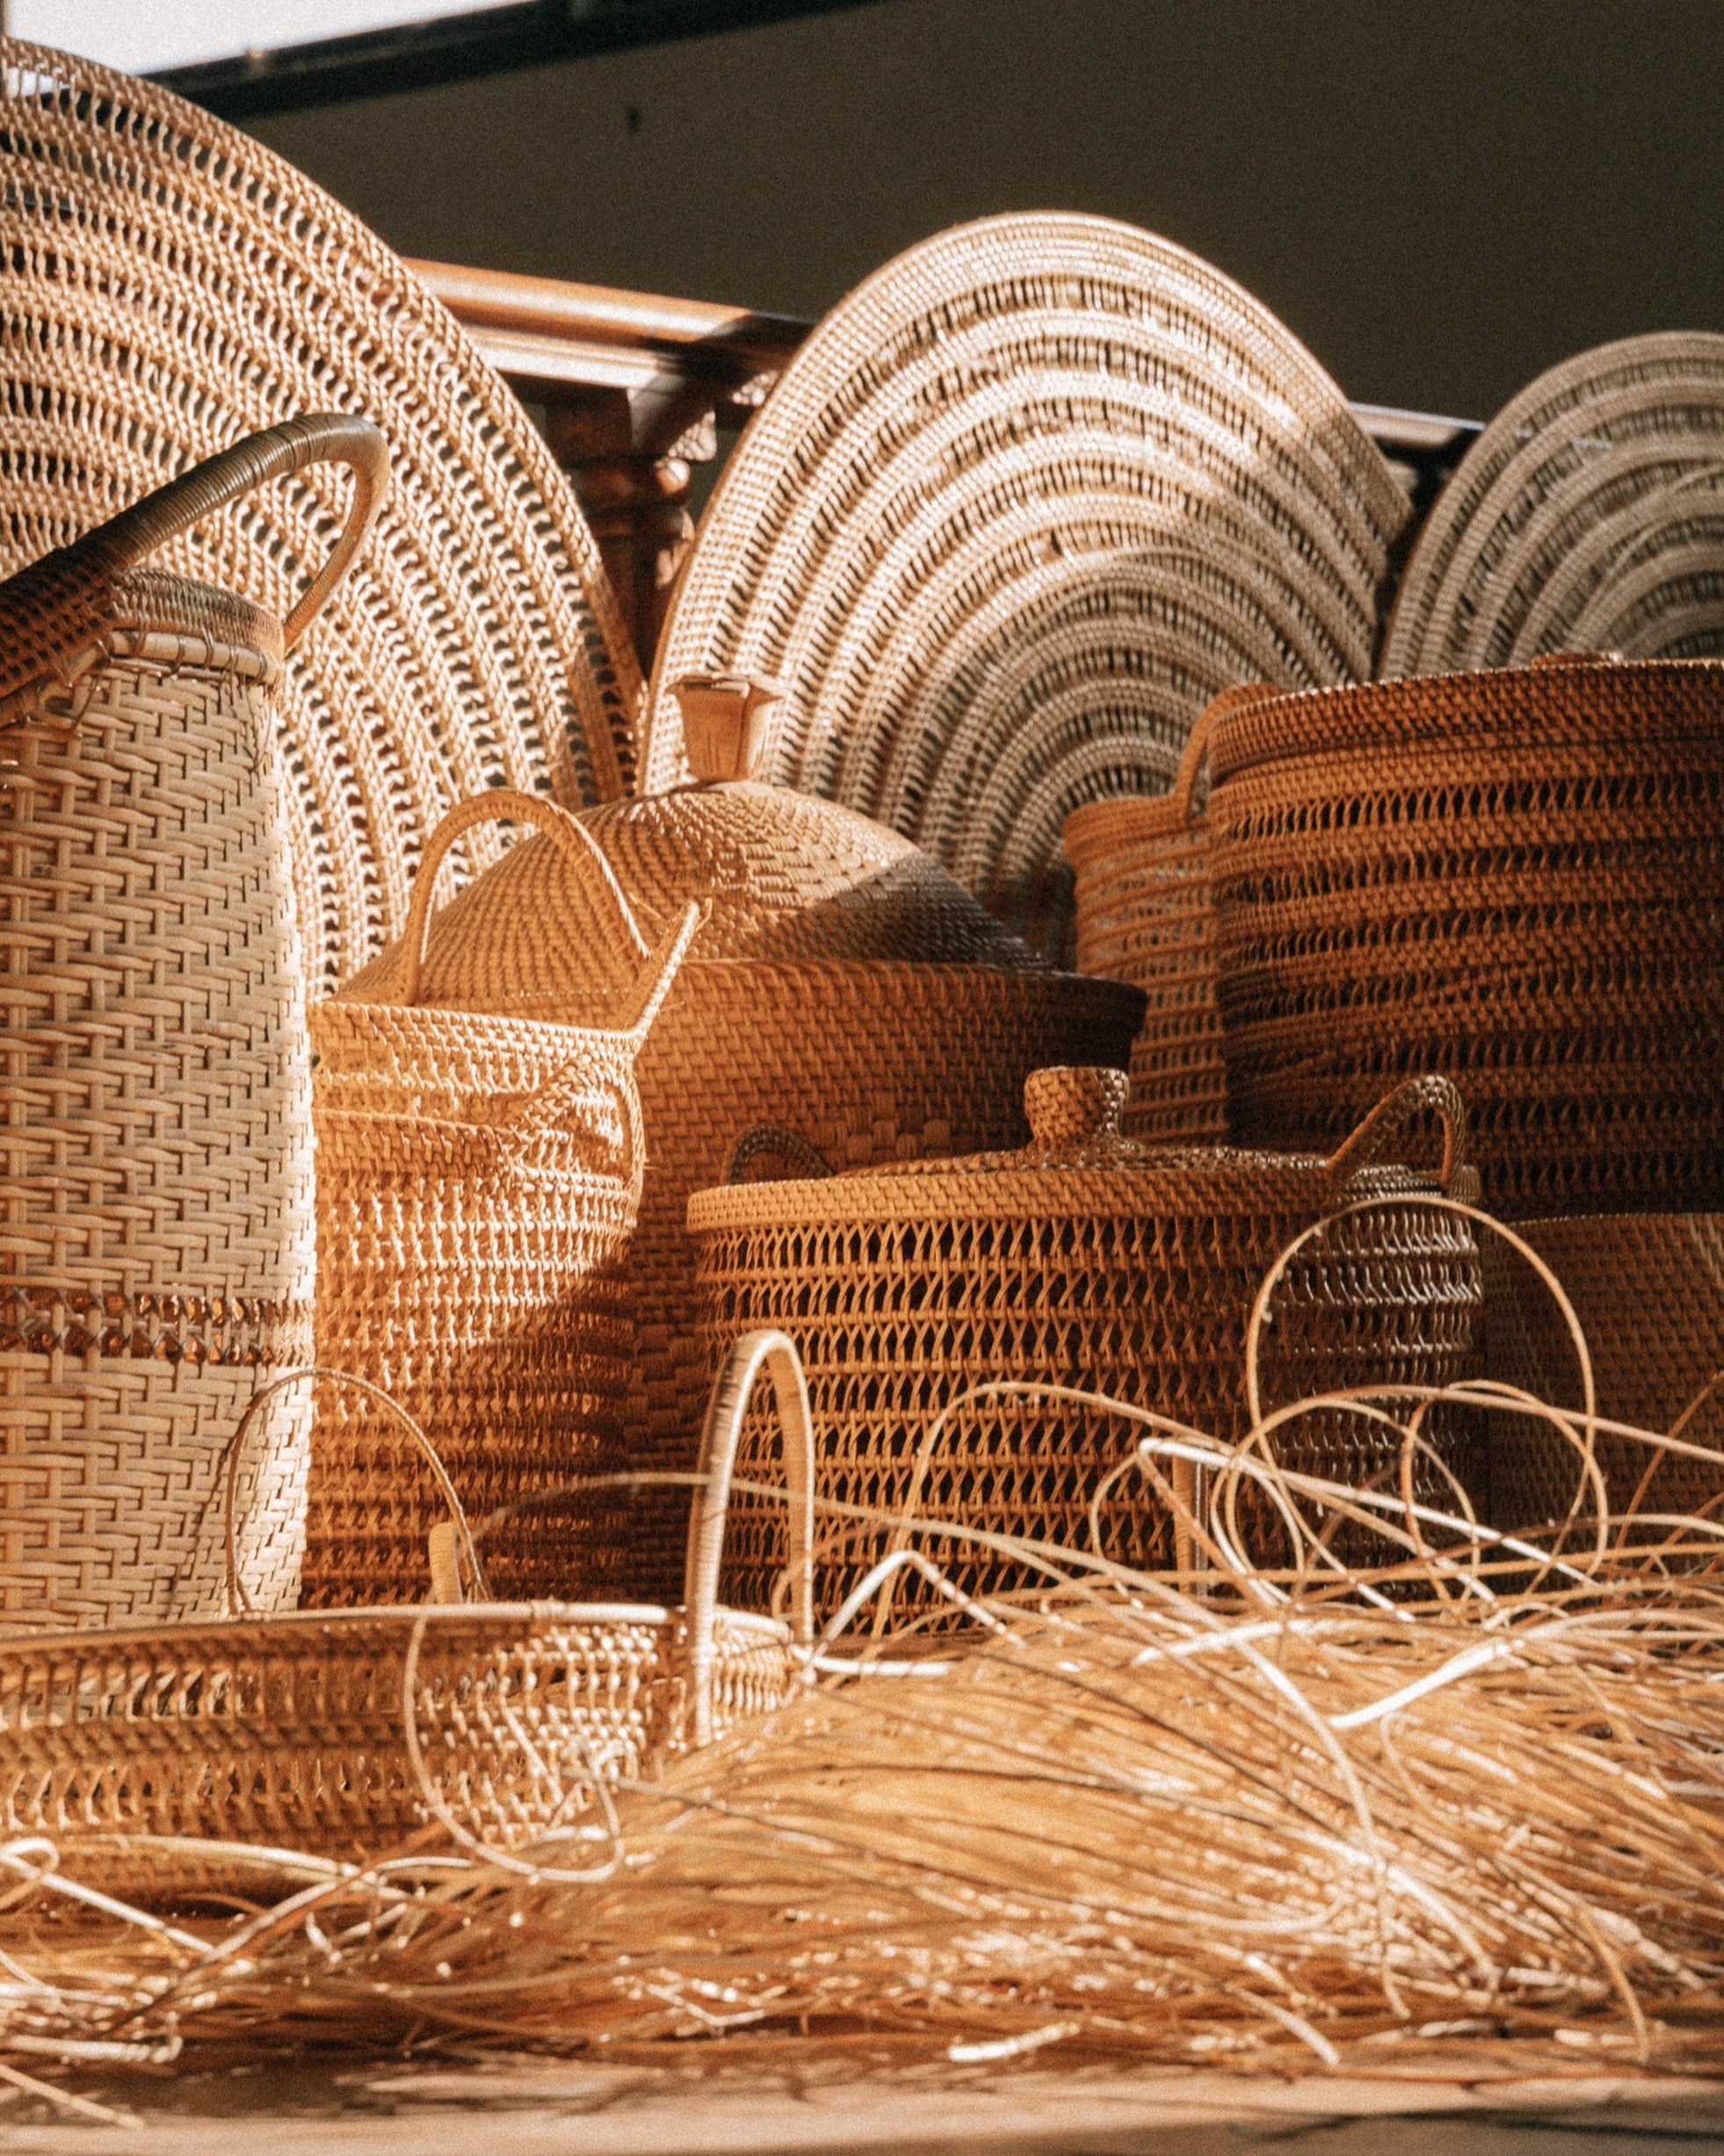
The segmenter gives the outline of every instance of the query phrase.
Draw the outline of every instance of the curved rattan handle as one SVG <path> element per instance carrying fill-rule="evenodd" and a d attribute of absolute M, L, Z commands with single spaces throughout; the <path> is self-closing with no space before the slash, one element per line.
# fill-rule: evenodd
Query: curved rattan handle
<path fill-rule="evenodd" d="M 74 543 L 67 555 L 98 563 L 112 574 L 129 570 L 192 525 L 269 482 L 327 461 L 346 463 L 354 475 L 354 490 L 345 525 L 328 560 L 290 613 L 284 625 L 284 650 L 293 650 L 335 591 L 375 520 L 386 497 L 390 459 L 382 431 L 367 419 L 318 413 L 289 420 L 224 449 Z"/>
<path fill-rule="evenodd" d="M 257 1615 L 238 1574 L 235 1505 L 239 1463 L 246 1432 L 261 1406 L 275 1394 L 295 1383 L 329 1380 L 351 1386 L 381 1405 L 406 1430 L 428 1463 L 449 1510 L 478 1598 L 489 1601 L 489 1590 L 465 1512 L 447 1471 L 430 1439 L 413 1418 L 381 1388 L 355 1374 L 330 1367 L 313 1365 L 290 1371 L 264 1383 L 251 1396 L 215 1464 L 218 1477 L 226 1467 L 223 1492 L 226 1554 L 226 1592 L 230 1615 Z"/>
<path fill-rule="evenodd" d="M 811 1412 L 803 1369 L 794 1343 L 782 1332 L 762 1330 L 744 1333 L 732 1346 L 713 1389 L 703 1430 L 690 1527 L 685 1591 L 696 1746 L 712 1740 L 715 1610 L 731 1482 L 745 1412 L 762 1372 L 771 1381 L 783 1434 L 784 1462 L 791 1500 L 793 1622 L 797 1644 L 811 1649 L 813 1642 L 813 1543 L 814 1453 Z"/>
<path fill-rule="evenodd" d="M 797 1180 L 825 1180 L 833 1172 L 822 1154 L 802 1135 L 785 1126 L 764 1122 L 745 1130 L 734 1144 L 728 1162 L 725 1184 L 735 1187 L 748 1180 L 748 1171 L 755 1160 L 764 1156 L 776 1156 L 794 1165 Z"/>
<path fill-rule="evenodd" d="M 1467 1121 L 1464 1100 L 1452 1081 L 1436 1073 L 1410 1078 L 1375 1106 L 1329 1159 L 1327 1169 L 1332 1186 L 1340 1187 L 1357 1171 L 1380 1163 L 1386 1143 L 1418 1116 L 1436 1113 L 1444 1128 L 1444 1151 L 1438 1178 L 1440 1189 L 1447 1195 L 1453 1179 L 1465 1165 Z"/>
<path fill-rule="evenodd" d="M 1199 714 L 1187 738 L 1176 776 L 1165 799 L 1183 824 L 1192 820 L 1192 802 L 1198 779 L 1207 757 L 1211 737 L 1220 720 L 1250 703 L 1283 693 L 1271 684 L 1258 683 L 1230 686 L 1213 697 Z"/>
<path fill-rule="evenodd" d="M 583 867 L 596 867 L 638 960 L 648 960 L 648 948 L 608 860 L 577 817 L 542 798 L 510 789 L 495 789 L 457 804 L 445 814 L 430 836 L 416 873 L 397 965 L 395 991 L 376 999 L 411 1006 L 418 998 L 437 871 L 453 841 L 474 826 L 489 823 L 516 822 L 530 824 L 557 844 L 567 857 Z"/>

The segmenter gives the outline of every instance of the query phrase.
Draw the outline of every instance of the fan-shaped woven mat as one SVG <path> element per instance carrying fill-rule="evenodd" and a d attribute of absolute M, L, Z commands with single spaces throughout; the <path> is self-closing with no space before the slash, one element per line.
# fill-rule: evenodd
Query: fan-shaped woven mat
<path fill-rule="evenodd" d="M 1518 395 L 1476 439 L 1434 506 L 1410 557 L 1387 635 L 1380 670 L 1383 679 L 1524 664 L 1547 650 L 1611 650 L 1633 659 L 1724 656 L 1724 335 L 1669 332 L 1626 339 L 1583 353 L 1547 372 Z"/>
<path fill-rule="evenodd" d="M 309 410 L 365 413 L 384 428 L 394 459 L 390 500 L 354 570 L 291 660 L 283 713 L 295 867 L 313 993 L 326 991 L 401 929 L 420 841 L 452 802 L 497 783 L 587 803 L 623 791 L 640 686 L 630 646 L 573 493 L 518 402 L 445 311 L 361 223 L 262 145 L 160 89 L 37 46 L 1 41 L 0 234 L 5 275 L 0 288 L 0 577 L 98 524 L 193 462 L 264 425 Z M 323 467 L 259 494 L 165 551 L 161 562 L 282 613 L 334 539 L 347 482 Z"/>
<path fill-rule="evenodd" d="M 641 763 L 648 789 L 685 775 L 672 682 L 690 671 L 776 675 L 790 692 L 772 715 L 763 776 L 839 800 L 910 835 L 1005 920 L 1048 948 L 1065 906 L 1059 836 L 1067 811 L 1090 798 L 1165 789 L 1192 719 L 1216 690 L 1242 679 L 1307 687 L 1369 676 L 1392 545 L 1409 507 L 1334 384 L 1285 328 L 1228 279 L 1171 243 L 1108 220 L 1053 214 L 998 217 L 940 235 L 888 264 L 838 306 L 799 352 L 731 458 L 704 516 L 661 642 Z"/>

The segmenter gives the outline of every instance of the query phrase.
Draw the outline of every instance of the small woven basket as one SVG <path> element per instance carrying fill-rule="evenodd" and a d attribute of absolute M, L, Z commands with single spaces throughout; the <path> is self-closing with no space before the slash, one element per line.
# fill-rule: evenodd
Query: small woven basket
<path fill-rule="evenodd" d="M 311 1013 L 318 1168 L 318 1361 L 368 1372 L 429 1431 L 467 1509 L 488 1513 L 540 1489 L 618 1467 L 634 1342 L 626 1265 L 646 1159 L 634 1063 L 701 917 L 689 905 L 649 956 L 620 895 L 576 819 L 538 798 L 497 790 L 451 811 L 426 846 L 403 946 L 355 999 L 351 990 Z M 417 1003 L 436 869 L 452 843 L 474 824 L 504 820 L 536 826 L 615 903 L 641 963 L 619 1027 L 604 1030 L 430 1008 Z M 302 1600 L 308 1607 L 351 1607 L 413 1598 L 424 1590 L 426 1537 L 438 1502 L 432 1487 L 367 1406 L 346 1401 L 320 1407 Z M 493 1567 L 509 1596 L 612 1591 L 626 1561 L 604 1502 L 567 1518 L 561 1538 L 541 1532 L 497 1550 Z M 541 924 L 518 918 L 516 934 L 527 942 Z"/>
<path fill-rule="evenodd" d="M 1268 1392 L 1288 1402 L 1348 1385 L 1440 1384 L 1470 1373 L 1481 1303 L 1478 1254 L 1465 1222 L 1430 1202 L 1431 1184 L 1409 1171 L 1375 1165 L 1387 1139 L 1432 1110 L 1446 1125 L 1444 1185 L 1460 1161 L 1465 1116 L 1452 1086 L 1431 1079 L 1400 1088 L 1329 1162 L 1189 1147 L 1152 1152 L 1119 1135 L 1126 1079 L 1116 1071 L 1042 1071 L 1025 1087 L 1034 1142 L 1028 1151 L 903 1165 L 867 1174 L 735 1185 L 697 1194 L 688 1206 L 707 1333 L 715 1361 L 739 1327 L 779 1325 L 800 1347 L 811 1390 L 820 1499 L 1087 1549 L 1091 1492 L 1132 1450 L 1137 1433 L 1117 1418 L 1059 1403 L 981 1401 L 953 1413 L 940 1445 L 926 1451 L 931 1419 L 967 1388 L 1001 1379 L 1096 1390 L 1176 1417 L 1225 1441 L 1249 1427 L 1243 1383 L 1247 1319 L 1264 1274 L 1300 1230 L 1362 1195 L 1390 1201 L 1339 1221 L 1291 1262 L 1263 1357 Z M 1363 1419 L 1325 1412 L 1289 1423 L 1277 1436 L 1283 1465 L 1357 1485 L 1398 1477 L 1400 1447 Z M 1144 1477 L 1119 1482 L 1105 1512 L 1108 1554 L 1151 1570 L 1182 1563 L 1167 1513 Z M 828 1616 L 890 1544 L 892 1526 L 840 1527 L 821 1544 L 817 1604 Z M 924 1543 L 969 1594 L 1036 1585 L 1033 1568 L 938 1538 Z M 781 1560 L 777 1522 L 744 1517 L 735 1533 L 731 1591 L 752 1601 Z M 1472 1430 L 1454 1418 L 1427 1433 L 1464 1482 L 1478 1479 Z M 1242 1506 L 1257 1562 L 1286 1562 L 1267 1506 Z M 1439 1470 L 1421 1458 L 1415 1492 L 1452 1508 L 1454 1492 Z M 743 1141 L 738 1171 L 758 1161 L 759 1144 Z M 771 1432 L 758 1425 L 750 1438 L 771 1453 Z"/>
<path fill-rule="evenodd" d="M 314 1268 L 311 1129 L 301 967 L 273 732 L 283 659 L 333 592 L 374 516 L 388 469 L 382 437 L 366 422 L 316 417 L 286 423 L 225 452 L 0 587 L 0 853 L 6 888 L 0 1046 L 6 1129 L 0 1258 L 0 1622 L 60 1626 L 184 1616 L 220 1603 L 222 1561 L 206 1520 L 214 1458 L 263 1368 L 305 1361 L 311 1343 Z M 242 599 L 139 565 L 161 545 L 264 483 L 332 459 L 351 465 L 358 482 L 347 525 L 330 558 L 284 625 Z M 299 1587 L 308 1409 L 282 1400 L 257 1455 L 247 1549 L 270 1606 L 292 1608 Z"/>

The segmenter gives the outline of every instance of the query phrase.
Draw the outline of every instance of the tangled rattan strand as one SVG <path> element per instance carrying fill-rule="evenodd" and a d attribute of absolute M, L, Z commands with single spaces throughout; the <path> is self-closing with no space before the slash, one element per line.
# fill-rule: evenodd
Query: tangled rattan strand
<path fill-rule="evenodd" d="M 1064 816 L 1083 800 L 1164 788 L 1192 722 L 1211 694 L 1239 680 L 1305 687 L 1369 675 L 1392 548 L 1409 507 L 1335 386 L 1286 330 L 1236 286 L 1180 248 L 1119 223 L 1071 215 L 1010 215 L 958 229 L 911 249 L 849 295 L 800 351 L 728 463 L 705 515 L 665 626 L 649 701 L 644 791 L 673 784 L 684 773 L 674 683 L 685 673 L 735 671 L 779 678 L 789 693 L 770 722 L 764 776 L 846 802 L 910 835 L 1005 920 L 1057 957 L 1069 901 L 1058 848 Z"/>
<path fill-rule="evenodd" d="M 1667 332 L 1626 339 L 1583 353 L 1541 375 L 1498 414 L 1467 454 L 1423 527 L 1395 602 L 1380 668 L 1384 678 L 1521 664 L 1547 650 L 1612 650 L 1638 659 L 1724 654 L 1724 336 Z"/>
<path fill-rule="evenodd" d="M 400 929 L 422 838 L 450 803 L 494 783 L 546 792 L 575 805 L 623 790 L 641 686 L 631 648 L 572 492 L 520 405 L 448 316 L 367 228 L 259 143 L 156 86 L 12 39 L 0 42 L 5 130 L 0 147 L 0 236 L 7 265 L 0 324 L 0 571 L 18 568 L 249 431 L 309 409 L 366 413 L 384 428 L 395 460 L 393 492 L 366 559 L 289 664 L 280 720 L 293 860 L 313 994 L 329 991 Z M 315 474 L 258 499 L 239 521 L 191 534 L 166 565 L 253 596 L 279 613 L 339 521 L 340 482 Z M 489 831 L 475 838 L 482 861 L 498 849 Z"/>
<path fill-rule="evenodd" d="M 1229 1107 L 1236 1136 L 1324 1150 L 1398 1073 L 1445 1070 L 1463 1085 L 1488 1201 L 1506 1216 L 1714 1207 L 1724 1196 L 1724 920 L 1716 900 L 1724 878 L 1724 664 L 1708 661 L 1588 664 L 1551 660 L 1524 669 L 1424 678 L 1261 703 L 1222 717 L 1210 740 L 1214 783 L 1208 806 Z"/>

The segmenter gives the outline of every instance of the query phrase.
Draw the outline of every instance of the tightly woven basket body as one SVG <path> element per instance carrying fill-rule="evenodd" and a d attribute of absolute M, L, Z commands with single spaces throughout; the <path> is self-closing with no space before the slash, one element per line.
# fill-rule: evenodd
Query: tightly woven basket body
<path fill-rule="evenodd" d="M 1293 1261 L 1265 1347 L 1265 1383 L 1276 1401 L 1347 1385 L 1442 1383 L 1468 1373 L 1481 1302 L 1477 1252 L 1464 1223 L 1428 1202 L 1429 1186 L 1409 1172 L 1368 1167 L 1380 1132 L 1432 1105 L 1460 1127 L 1454 1089 L 1434 1081 L 1408 1090 L 1333 1164 L 1192 1147 L 1152 1152 L 1119 1136 L 1126 1080 L 1115 1071 L 1042 1071 L 1026 1088 L 1035 1142 L 1028 1151 L 829 1179 L 738 1184 L 697 1194 L 689 1205 L 708 1342 L 716 1361 L 738 1328 L 779 1325 L 797 1342 L 810 1384 L 818 1497 L 1078 1548 L 1089 1547 L 1088 1504 L 1101 1478 L 1131 1454 L 1137 1432 L 1115 1418 L 1061 1403 L 982 1401 L 957 1411 L 926 1458 L 931 1419 L 968 1387 L 1003 1379 L 1098 1390 L 1173 1416 L 1226 1441 L 1243 1434 L 1246 1319 L 1264 1273 L 1292 1238 L 1331 1210 L 1365 1194 L 1392 1201 L 1338 1223 Z M 1278 1434 L 1282 1464 L 1356 1485 L 1396 1478 L 1400 1448 L 1360 1419 L 1313 1414 Z M 1177 1554 L 1169 1516 L 1146 1479 L 1119 1484 L 1103 1514 L 1107 1553 L 1132 1564 L 1171 1570 Z M 817 1606 L 827 1616 L 891 1543 L 892 1528 L 839 1524 L 818 1545 Z M 922 1543 L 968 1593 L 1035 1585 L 1034 1572 L 967 1544 Z M 776 1522 L 758 1515 L 738 1521 L 731 1592 L 752 1601 L 780 1559 Z M 1258 1563 L 1286 1562 L 1265 1506 L 1241 1506 Z M 1436 1439 L 1463 1481 L 1477 1478 L 1470 1432 L 1452 1419 Z M 1452 1488 L 1422 1461 L 1415 1490 L 1452 1509 Z M 770 1456 L 771 1432 L 758 1422 L 749 1438 Z"/>
<path fill-rule="evenodd" d="M 359 984 L 311 1012 L 318 1163 L 318 1361 L 373 1377 L 428 1431 L 468 1509 L 487 1512 L 536 1491 L 618 1467 L 634 1339 L 626 1259 L 644 1172 L 645 1137 L 633 1066 L 699 918 L 688 907 L 650 959 L 612 885 L 638 969 L 619 1027 L 605 1030 L 424 1006 L 418 968 Z M 425 1535 L 436 1514 L 437 1495 L 367 1406 L 346 1402 L 320 1406 L 303 1601 L 322 1608 L 416 1599 L 425 1588 Z M 627 1555 L 598 1499 L 565 1520 L 563 1538 L 517 1536 L 495 1559 L 499 1586 L 511 1596 L 614 1589 Z M 577 872 L 593 872 L 592 849 L 572 818 L 539 800 L 497 790 L 450 814 L 427 848 L 407 949 L 417 957 L 439 855 L 473 822 L 506 818 L 543 828 L 546 845 L 573 850 Z M 514 935 L 529 946 L 546 924 L 518 916 Z"/>
<path fill-rule="evenodd" d="M 294 423 L 242 445 L 0 588 L 0 842 L 6 997 L 0 1024 L 6 1129 L 0 1236 L 0 1622 L 59 1625 L 185 1616 L 220 1602 L 223 1557 L 206 1516 L 215 1460 L 261 1370 L 308 1356 L 314 1285 L 312 1156 L 302 977 L 274 744 L 283 625 L 241 599 L 135 564 L 172 533 L 267 479 L 329 455 L 359 463 L 373 492 L 384 466 L 380 437 L 361 422 Z M 265 1606 L 292 1608 L 299 1587 L 308 1411 L 283 1400 L 257 1454 L 243 1539 Z M 289 623 L 288 642 L 315 611 L 366 527 L 363 502 L 336 558 Z"/>
<path fill-rule="evenodd" d="M 1717 1521 L 1724 1494 L 1724 1396 L 1701 1394 L 1724 1370 L 1724 1214 L 1650 1214 L 1568 1217 L 1522 1223 L 1516 1230 L 1550 1267 L 1570 1300 L 1586 1338 L 1600 1416 L 1664 1434 L 1679 1424 L 1683 1440 L 1719 1452 L 1716 1464 L 1673 1454 L 1657 1463 L 1647 1447 L 1602 1432 L 1594 1446 L 1612 1512 L 1622 1513 L 1638 1497 L 1642 1514 L 1693 1514 L 1708 1506 Z M 1492 1248 L 1488 1259 L 1489 1375 L 1557 1406 L 1583 1409 L 1585 1399 L 1569 1328 L 1547 1288 L 1518 1255 Z M 1583 1479 L 1577 1454 L 1547 1422 L 1494 1415 L 1491 1422 L 1490 1500 L 1496 1523 L 1509 1528 L 1566 1517 Z M 1590 1487 L 1582 1493 L 1582 1514 L 1590 1516 L 1597 1499 Z"/>
<path fill-rule="evenodd" d="M 1221 717 L 1211 738 L 1210 840 L 1231 1127 L 1240 1141 L 1328 1147 L 1397 1075 L 1442 1071 L 1463 1085 L 1488 1203 L 1510 1219 L 1564 1212 L 1708 1209 L 1724 1202 L 1724 665 L 1708 662 L 1620 664 L 1546 661 L 1527 669 L 1422 679 L 1255 704 Z"/>

